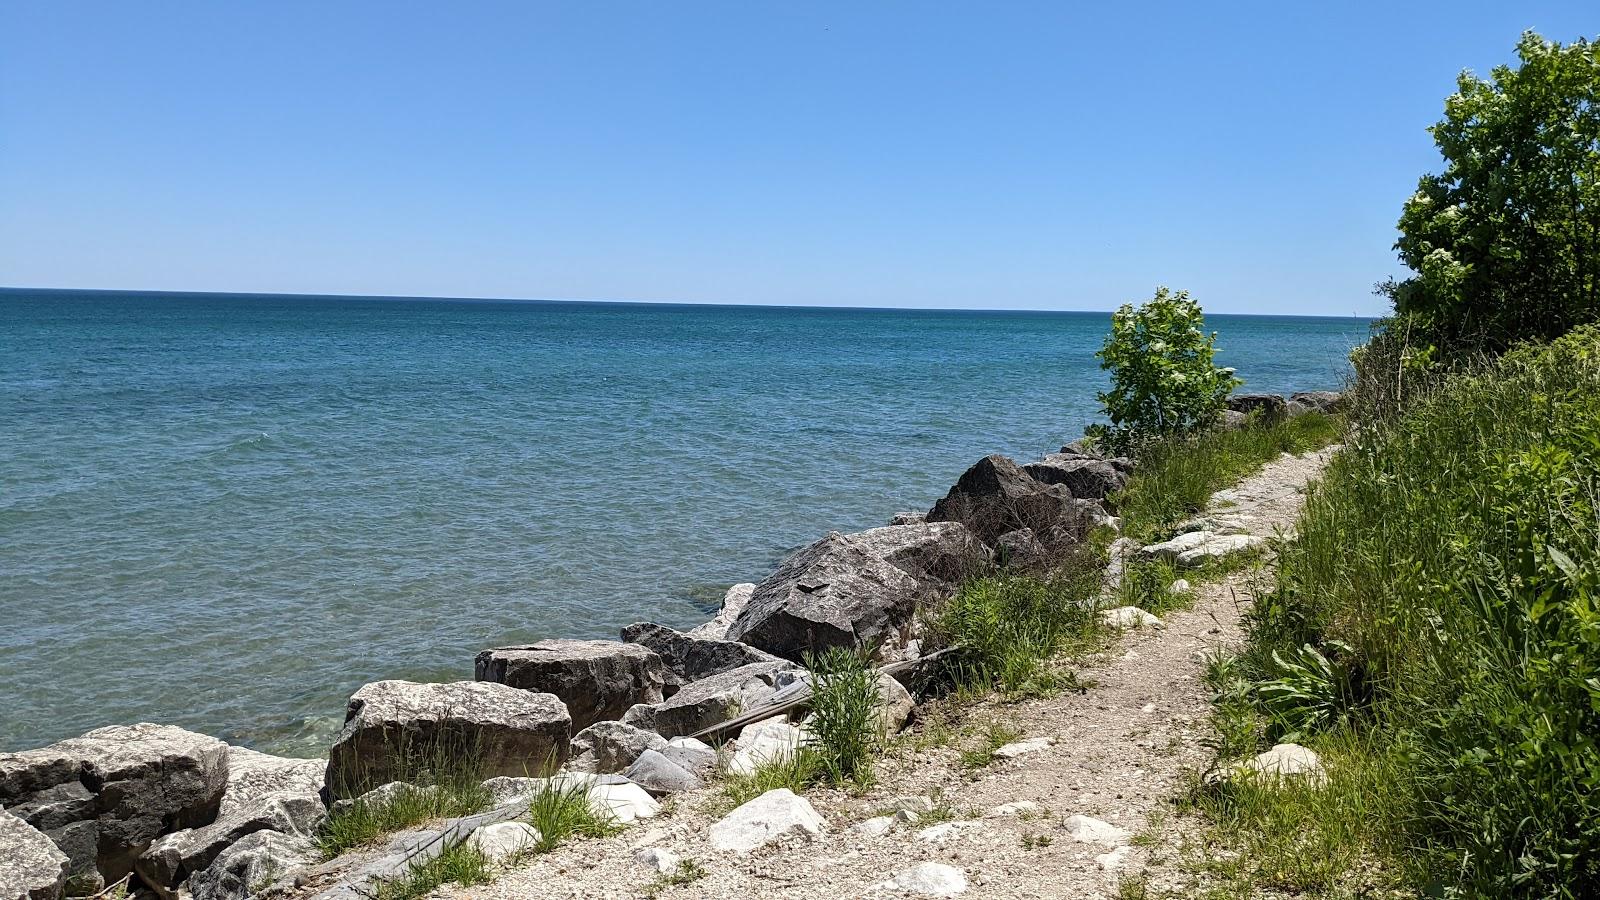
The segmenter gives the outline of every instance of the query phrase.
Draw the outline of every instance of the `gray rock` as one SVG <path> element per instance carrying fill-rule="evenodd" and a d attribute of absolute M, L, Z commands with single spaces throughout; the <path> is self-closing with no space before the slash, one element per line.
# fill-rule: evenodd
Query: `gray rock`
<path fill-rule="evenodd" d="M 1244 427 L 1248 424 L 1250 418 L 1248 414 L 1234 410 L 1228 409 L 1222 411 L 1220 420 L 1221 428 L 1228 430 L 1237 430 Z"/>
<path fill-rule="evenodd" d="M 920 512 L 902 512 L 894 515 L 886 524 L 892 526 L 924 524 L 926 520 L 926 513 Z"/>
<path fill-rule="evenodd" d="M 993 546 L 1001 535 L 1023 528 L 1031 529 L 1040 543 L 1053 552 L 1058 552 L 1082 541 L 1097 520 L 1105 518 L 1098 501 L 1076 499 L 1064 485 L 1041 483 L 1006 456 L 992 455 L 981 460 L 966 471 L 947 495 L 935 504 L 927 517 L 930 522 L 954 521 L 962 523 L 988 545 Z"/>
<path fill-rule="evenodd" d="M 701 789 L 703 785 L 702 780 L 657 750 L 645 750 L 624 773 L 627 779 L 655 795 L 661 795 Z"/>
<path fill-rule="evenodd" d="M 1342 408 L 1344 401 L 1343 395 L 1339 392 L 1331 391 L 1305 391 L 1293 393 L 1289 398 L 1291 402 L 1298 403 L 1305 407 L 1327 413 L 1337 411 Z"/>
<path fill-rule="evenodd" d="M 69 875 L 74 889 L 92 893 L 130 873 L 137 858 L 163 833 L 206 824 L 215 819 L 228 777 L 228 746 L 219 740 L 171 726 L 142 724 L 104 728 L 40 749 L 0 755 L 0 804 L 51 839 L 70 859 Z"/>
<path fill-rule="evenodd" d="M 188 890 L 195 900 L 245 900 L 296 871 L 317 863 L 318 855 L 312 842 L 303 836 L 286 834 L 273 831 L 257 831 L 244 837 L 219 853 L 208 867 L 188 879 Z"/>
<path fill-rule="evenodd" d="M 886 735 L 894 735 L 902 729 L 910 718 L 915 708 L 915 700 L 907 689 L 891 675 L 880 673 L 877 677 L 878 699 L 879 707 L 878 716 L 880 729 Z"/>
<path fill-rule="evenodd" d="M 346 724 L 331 748 L 326 782 L 332 799 L 354 796 L 380 784 L 408 779 L 417 767 L 416 759 L 448 755 L 473 762 L 481 775 L 526 775 L 557 767 L 568 758 L 571 721 L 564 704 L 555 696 L 487 682 L 427 684 L 394 680 L 371 683 L 356 691 L 347 705 Z"/>
<path fill-rule="evenodd" d="M 1066 487 L 1073 497 L 1081 499 L 1104 499 L 1125 487 L 1129 476 L 1129 471 L 1108 460 L 1084 453 L 1064 452 L 1045 456 L 1042 460 L 1023 466 L 1023 470 L 1037 481 L 1047 484 L 1057 484 Z"/>
<path fill-rule="evenodd" d="M 947 595 L 960 579 L 989 565 L 991 553 L 965 528 L 955 523 L 931 523 L 922 525 L 890 526 L 850 535 L 832 533 L 787 558 L 771 576 L 758 585 L 749 604 L 727 632 L 730 639 L 742 641 L 787 660 L 802 661 L 807 652 L 820 652 L 834 646 L 874 648 L 894 655 L 910 636 L 909 629 L 918 603 Z"/>
<path fill-rule="evenodd" d="M 640 645 L 657 654 L 668 671 L 678 677 L 679 686 L 752 663 L 776 661 L 777 657 L 741 642 L 715 639 L 698 638 L 655 623 L 637 623 L 623 628 L 620 635 L 623 641 Z"/>
<path fill-rule="evenodd" d="M 635 861 L 663 876 L 676 873 L 681 865 L 681 858 L 676 854 L 663 848 L 645 847 L 638 850 L 634 856 Z"/>
<path fill-rule="evenodd" d="M 1279 420 L 1286 417 L 1288 413 L 1287 401 L 1282 395 L 1261 393 L 1232 394 L 1226 401 L 1227 409 L 1245 414 L 1256 413 L 1264 420 L 1269 421 Z"/>
<path fill-rule="evenodd" d="M 177 887 L 193 874 L 209 867 L 219 854 L 245 836 L 258 831 L 273 831 L 310 838 L 326 814 L 318 794 L 272 794 L 238 806 L 209 825 L 170 834 L 159 839 L 135 862 L 135 870 L 144 884 L 165 897 L 175 896 Z"/>
<path fill-rule="evenodd" d="M 573 771 L 595 773 L 615 773 L 627 769 L 645 750 L 666 750 L 667 742 L 663 736 L 620 721 L 596 722 L 574 736 L 571 743 L 571 759 L 567 768 Z"/>
<path fill-rule="evenodd" d="M 371 809 L 379 809 L 389 806 L 404 795 L 416 793 L 425 795 L 436 794 L 441 790 L 436 786 L 419 786 L 406 782 L 390 782 L 367 791 L 356 797 L 335 800 L 330 810 L 330 814 L 339 815 L 358 805 Z"/>
<path fill-rule="evenodd" d="M 1049 552 L 1029 528 L 1022 528 L 1001 535 L 997 540 L 995 546 L 997 560 L 1006 566 L 1015 569 L 1030 569 L 1048 561 Z"/>
<path fill-rule="evenodd" d="M 715 850 L 746 854 L 781 839 L 809 841 L 822 834 L 826 827 L 826 821 L 814 811 L 810 803 L 785 787 L 765 793 L 745 803 L 711 826 L 708 833 L 709 842 Z"/>
<path fill-rule="evenodd" d="M 546 778 L 528 777 L 499 776 L 485 780 L 482 785 L 489 793 L 491 803 L 496 806 L 502 806 L 509 803 L 520 801 L 537 793 L 550 781 Z"/>
<path fill-rule="evenodd" d="M 756 586 L 753 582 L 732 585 L 725 594 L 718 612 L 712 620 L 692 629 L 688 633 L 691 637 L 718 640 L 725 639 L 729 627 L 748 603 Z"/>
<path fill-rule="evenodd" d="M 48 837 L 18 817 L 0 809 L 0 900 L 57 900 L 62 894 L 69 870 L 69 860 Z"/>
<path fill-rule="evenodd" d="M 668 742 L 667 748 L 661 751 L 664 756 L 686 770 L 697 776 L 714 767 L 718 758 L 717 751 L 708 744 L 698 739 L 690 737 L 677 737 Z"/>
<path fill-rule="evenodd" d="M 727 720 L 768 700 L 776 693 L 776 680 L 781 673 L 799 671 L 799 667 L 786 661 L 752 664 L 689 684 L 672 697 L 659 704 L 641 704 L 629 709 L 622 719 L 625 723 L 666 736 L 689 735 Z"/>
<path fill-rule="evenodd" d="M 219 816 L 225 816 L 250 803 L 275 794 L 317 794 L 322 788 L 327 766 L 325 760 L 278 757 L 241 747 L 229 746 L 228 751 L 228 769 L 227 784 L 219 809 Z"/>
<path fill-rule="evenodd" d="M 666 675 L 661 659 L 642 645 L 611 641 L 547 640 L 528 645 L 491 649 L 480 652 L 475 661 L 475 680 L 552 694 L 565 702 L 575 731 L 598 721 L 619 719 L 632 704 L 660 702 Z"/>
<path fill-rule="evenodd" d="M 1115 846 L 1126 843 L 1130 838 L 1130 833 L 1126 830 L 1101 820 L 1083 815 L 1073 815 L 1063 821 L 1063 827 L 1074 840 L 1085 843 L 1093 843 L 1109 846 Z"/>

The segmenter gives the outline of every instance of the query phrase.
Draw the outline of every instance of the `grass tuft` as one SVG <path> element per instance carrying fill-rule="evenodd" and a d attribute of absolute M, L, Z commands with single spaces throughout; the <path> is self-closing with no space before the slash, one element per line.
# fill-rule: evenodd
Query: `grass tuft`
<path fill-rule="evenodd" d="M 371 893 L 372 900 L 416 900 L 429 894 L 444 885 L 452 883 L 468 886 L 489 883 L 494 877 L 492 864 L 476 846 L 465 841 L 441 852 L 438 856 L 414 866 L 403 877 L 379 883 Z"/>

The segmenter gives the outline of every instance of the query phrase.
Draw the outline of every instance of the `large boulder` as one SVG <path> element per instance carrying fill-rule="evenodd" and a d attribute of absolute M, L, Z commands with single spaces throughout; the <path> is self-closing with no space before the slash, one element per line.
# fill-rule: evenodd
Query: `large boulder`
<path fill-rule="evenodd" d="M 1263 393 L 1232 394 L 1226 401 L 1227 410 L 1245 414 L 1258 413 L 1261 419 L 1268 421 L 1276 421 L 1287 417 L 1289 410 L 1289 403 L 1282 395 Z"/>
<path fill-rule="evenodd" d="M 754 663 L 689 684 L 672 697 L 659 704 L 640 704 L 627 711 L 623 718 L 625 723 L 668 737 L 685 736 L 724 722 L 769 700 L 777 692 L 780 675 L 801 672 L 797 665 L 781 660 L 776 662 Z"/>
<path fill-rule="evenodd" d="M 667 738 L 652 731 L 642 729 L 621 721 L 604 721 L 595 723 L 573 736 L 571 743 L 571 756 L 568 767 L 571 771 L 604 774 L 620 772 L 629 767 L 640 755 L 649 750 L 663 750 L 667 748 Z"/>
<path fill-rule="evenodd" d="M 265 830 L 251 833 L 220 852 L 206 868 L 193 875 L 188 881 L 188 889 L 195 900 L 245 900 L 261 892 L 262 888 L 280 880 L 297 870 L 315 864 L 319 858 L 313 842 L 301 835 Z"/>
<path fill-rule="evenodd" d="M 209 867 L 219 854 L 247 835 L 261 831 L 270 831 L 310 838 L 326 814 L 318 794 L 313 793 L 272 795 L 240 804 L 208 826 L 172 833 L 159 839 L 134 863 L 141 882 L 164 897 L 175 897 L 177 887 L 192 875 Z"/>
<path fill-rule="evenodd" d="M 658 655 L 671 676 L 675 677 L 680 686 L 703 678 L 753 663 L 774 661 L 778 658 L 749 645 L 736 641 L 698 638 L 656 623 L 637 623 L 623 628 L 620 635 L 623 641 L 643 646 Z"/>
<path fill-rule="evenodd" d="M 50 838 L 70 859 L 71 890 L 92 893 L 130 873 L 137 858 L 158 838 L 171 831 L 208 824 L 216 817 L 228 776 L 228 746 L 219 740 L 174 727 L 148 723 L 104 728 L 40 749 L 0 755 L 0 805 Z"/>
<path fill-rule="evenodd" d="M 491 649 L 480 652 L 475 661 L 475 679 L 553 695 L 565 702 L 574 729 L 581 729 L 597 721 L 618 719 L 634 704 L 660 702 L 667 674 L 659 656 L 641 645 L 603 640 L 547 640 L 528 645 Z"/>
<path fill-rule="evenodd" d="M 48 837 L 18 817 L 0 809 L 0 900 L 56 900 L 61 896 L 69 868 L 69 860 Z"/>
<path fill-rule="evenodd" d="M 1041 483 L 1063 485 L 1075 499 L 1104 499 L 1125 487 L 1131 472 L 1131 461 L 1122 458 L 1108 460 L 1086 452 L 1066 450 L 1062 452 L 1047 455 L 1041 460 L 1022 467 L 1024 472 Z"/>
<path fill-rule="evenodd" d="M 691 637 L 720 640 L 725 639 L 728 628 L 748 603 L 756 587 L 755 583 L 740 583 L 730 587 L 725 594 L 717 614 L 713 619 L 692 629 L 688 633 Z"/>
<path fill-rule="evenodd" d="M 1337 412 L 1343 405 L 1343 397 L 1340 392 L 1330 391 L 1303 391 L 1294 393 L 1290 397 L 1290 402 L 1297 403 L 1303 407 L 1325 413 Z"/>
<path fill-rule="evenodd" d="M 326 760 L 279 757 L 241 747 L 229 746 L 228 751 L 228 770 L 227 783 L 219 810 L 219 817 L 224 817 L 256 801 L 280 794 L 301 795 L 318 793 L 322 788 L 327 767 Z"/>
<path fill-rule="evenodd" d="M 388 782 L 409 780 L 421 768 L 465 764 L 475 767 L 481 776 L 530 774 L 559 766 L 568 756 L 572 722 L 564 704 L 556 696 L 488 682 L 429 684 L 390 680 L 365 685 L 352 696 L 346 710 L 346 723 L 331 748 L 326 781 L 330 799 L 351 797 Z"/>
<path fill-rule="evenodd" d="M 1001 455 L 992 455 L 981 460 L 966 471 L 947 495 L 936 503 L 928 517 L 930 522 L 961 522 L 986 544 L 993 546 L 1002 535 L 1023 528 L 1031 529 L 1040 543 L 1055 553 L 1081 542 L 1097 522 L 1104 519 L 1104 510 L 1097 501 L 1076 499 L 1066 485 L 1041 483 L 1009 458 Z"/>
<path fill-rule="evenodd" d="M 909 637 L 909 629 L 918 604 L 949 594 L 960 579 L 989 565 L 993 554 L 968 529 L 956 522 L 881 527 L 850 535 L 832 533 L 787 558 L 755 591 L 751 600 L 728 631 L 728 637 L 792 661 L 802 661 L 806 654 L 837 646 L 897 651 Z"/>

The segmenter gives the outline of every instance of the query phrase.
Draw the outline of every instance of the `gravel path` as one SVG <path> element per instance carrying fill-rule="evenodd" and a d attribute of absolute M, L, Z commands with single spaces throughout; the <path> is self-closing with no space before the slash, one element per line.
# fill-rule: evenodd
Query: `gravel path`
<path fill-rule="evenodd" d="M 1168 615 L 1164 627 L 1126 632 L 1111 648 L 1077 664 L 1088 691 L 1013 704 L 985 702 L 963 708 L 965 732 L 941 747 L 940 728 L 925 717 L 880 767 L 877 786 L 864 795 L 814 790 L 807 797 L 830 824 L 824 836 L 810 843 L 771 846 L 744 858 L 714 851 L 706 844 L 705 831 L 729 806 L 715 789 L 675 799 L 658 818 L 610 838 L 573 843 L 506 873 L 491 885 L 443 890 L 451 898 L 641 897 L 656 889 L 661 897 L 743 898 L 756 896 L 822 898 L 911 896 L 876 887 L 897 873 L 928 861 L 961 868 L 971 884 L 963 896 L 986 898 L 1113 898 L 1121 878 L 1142 873 L 1146 851 L 1124 839 L 1105 844 L 1077 841 L 1062 824 L 1068 816 L 1089 815 L 1136 835 L 1182 786 L 1186 775 L 1210 763 L 1208 694 L 1200 679 L 1204 654 L 1240 641 L 1240 614 L 1260 576 L 1246 572 L 1198 588 L 1193 608 Z M 1303 488 L 1332 454 L 1332 448 L 1300 457 L 1284 456 L 1233 489 L 1215 495 L 1209 512 L 1225 513 L 1245 523 L 1250 533 L 1268 536 L 1291 529 L 1303 498 Z M 970 769 L 960 751 L 981 747 L 989 722 L 1051 743 L 1044 749 Z M 939 813 L 875 837 L 850 830 L 852 825 L 882 812 L 897 798 L 920 795 L 937 798 Z M 654 873 L 633 860 L 633 849 L 644 844 L 664 848 L 703 867 L 706 875 L 688 885 L 660 886 Z M 1037 809 L 1001 816 L 993 808 L 1025 800 Z M 1127 847 L 1111 860 L 1113 844 Z M 947 816 L 932 834 L 925 829 Z"/>

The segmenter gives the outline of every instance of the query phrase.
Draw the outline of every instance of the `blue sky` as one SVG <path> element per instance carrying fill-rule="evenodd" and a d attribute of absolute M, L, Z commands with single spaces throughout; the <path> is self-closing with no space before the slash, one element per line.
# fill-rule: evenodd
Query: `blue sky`
<path fill-rule="evenodd" d="M 1525 27 L 1562 41 L 1595 34 L 1591 3 L 1070 4 L 830 3 L 73 3 L 0 3 L 0 285 L 973 308 L 1106 309 L 1150 294 L 1157 283 L 1187 288 L 1211 311 L 1350 315 L 1382 312 L 1370 285 L 1400 269 L 1390 248 L 1400 203 L 1438 159 L 1427 134 L 1458 71 L 1505 62 Z"/>

